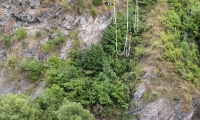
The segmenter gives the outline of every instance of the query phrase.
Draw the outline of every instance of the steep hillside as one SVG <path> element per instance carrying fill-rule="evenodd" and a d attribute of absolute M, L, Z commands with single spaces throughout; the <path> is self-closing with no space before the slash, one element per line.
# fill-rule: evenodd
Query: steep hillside
<path fill-rule="evenodd" d="M 97 12 L 95 18 L 92 17 L 89 10 L 91 10 L 84 5 L 82 7 L 81 5 L 77 6 L 78 2 L 66 1 L 66 5 L 70 6 L 74 6 L 78 9 L 88 9 L 89 12 L 85 12 L 85 14 L 79 14 L 75 11 L 71 10 L 74 8 L 69 9 L 72 11 L 66 10 L 60 5 L 61 3 L 56 4 L 51 1 L 43 1 L 40 6 L 40 0 L 36 1 L 2 1 L 1 8 L 2 13 L 0 22 L 1 26 L 1 59 L 1 66 L 3 66 L 3 61 L 5 66 L 2 71 L 2 82 L 5 78 L 5 83 L 1 85 L 1 89 L 0 93 L 7 93 L 12 92 L 16 93 L 23 92 L 31 84 L 24 82 L 24 75 L 19 70 L 19 66 L 26 58 L 31 59 L 36 58 L 43 61 L 50 55 L 57 54 L 61 59 L 66 60 L 66 56 L 70 49 L 75 46 L 78 47 L 86 48 L 93 43 L 97 43 L 101 40 L 103 35 L 102 32 L 108 25 L 111 21 L 111 17 L 110 13 L 106 12 L 102 14 L 97 15 Z M 12 88 L 13 84 L 19 84 L 19 90 Z M 18 32 L 18 35 L 15 31 L 22 26 L 24 30 Z M 60 38 L 54 39 L 59 35 Z M 23 31 L 26 33 L 22 34 Z M 19 81 L 16 83 L 14 82 Z M 19 36 L 19 38 L 16 37 Z M 7 60 L 4 59 L 7 58 Z"/>
<path fill-rule="evenodd" d="M 198 62 L 194 66 L 198 73 L 193 72 L 193 74 L 197 74 L 196 78 L 193 79 L 198 81 L 196 83 L 192 82 L 186 77 L 188 70 L 185 74 L 185 71 L 181 73 L 181 69 L 188 69 L 186 64 L 184 67 L 182 61 L 183 58 L 184 48 L 181 48 L 180 44 L 183 44 L 181 38 L 177 37 L 183 35 L 187 33 L 180 34 L 179 30 L 169 30 L 175 28 L 170 28 L 166 25 L 173 24 L 174 21 L 166 21 L 169 19 L 168 12 L 172 12 L 171 11 L 167 2 L 162 1 L 158 1 L 154 8 L 151 11 L 145 18 L 149 26 L 146 29 L 142 34 L 143 38 L 140 45 L 148 54 L 139 64 L 143 68 L 145 73 L 142 77 L 144 83 L 140 84 L 135 93 L 134 92 L 134 97 L 137 103 L 136 107 L 139 107 L 127 113 L 134 112 L 141 115 L 141 119 L 161 119 L 176 119 L 177 117 L 181 119 L 191 119 L 192 117 L 193 106 L 192 105 L 192 99 L 199 96 L 199 91 L 198 86 L 199 82 L 199 73 Z M 191 48 L 191 52 L 187 47 L 187 53 L 192 54 L 192 50 L 196 50 L 196 48 Z M 197 58 L 196 53 L 193 53 L 196 60 Z M 186 61 L 189 61 L 188 57 Z M 148 103 L 151 102 L 151 104 Z M 139 111 L 136 110 L 139 109 Z"/>
<path fill-rule="evenodd" d="M 147 57 L 143 58 L 142 62 L 139 63 L 146 72 L 143 76 L 144 83 L 140 84 L 135 93 L 134 96 L 137 103 L 136 108 L 126 113 L 134 112 L 140 115 L 142 119 L 153 119 L 151 120 L 160 119 L 192 119 L 192 115 L 198 104 L 194 105 L 192 101 L 199 97 L 199 82 L 200 78 L 199 59 L 198 61 L 199 54 L 197 48 L 198 46 L 194 44 L 194 38 L 198 35 L 194 32 L 198 31 L 198 23 L 194 23 L 195 16 L 190 16 L 194 11 L 198 5 L 198 1 L 184 2 L 179 1 L 176 2 L 172 0 L 170 1 L 158 1 L 153 10 L 151 10 L 150 14 L 145 17 L 149 26 L 142 34 L 143 38 L 140 45 L 148 54 Z M 191 25 L 195 26 L 196 25 L 195 29 L 191 27 Z M 151 101 L 151 104 L 148 102 Z"/>
<path fill-rule="evenodd" d="M 106 1 L 98 0 L 0 0 L 0 95 L 0 119 L 4 120 L 13 119 L 76 120 L 74 119 L 89 120 L 103 120 L 107 119 L 112 120 L 120 119 L 127 120 L 174 120 L 178 119 L 183 120 L 199 119 L 200 95 L 200 72 L 199 35 L 200 23 L 198 19 L 200 15 L 200 0 L 187 0 L 189 1 L 175 0 L 153 0 L 149 1 L 145 0 L 134 1 L 120 0 L 110 0 Z M 128 14 L 127 11 L 127 2 L 128 4 Z M 119 53 L 125 53 L 120 56 Z"/>

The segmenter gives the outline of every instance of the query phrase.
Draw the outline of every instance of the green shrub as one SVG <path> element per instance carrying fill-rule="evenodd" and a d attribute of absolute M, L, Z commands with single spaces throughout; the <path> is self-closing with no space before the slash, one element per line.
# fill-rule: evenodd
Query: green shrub
<path fill-rule="evenodd" d="M 88 88 L 92 86 L 88 86 L 87 82 L 88 80 L 88 78 L 75 78 L 77 79 L 72 79 L 68 82 L 64 83 L 64 88 L 66 92 L 66 95 L 68 99 L 75 102 L 79 102 L 83 105 L 90 105 L 94 103 L 90 103 L 90 99 L 88 94 L 89 94 Z"/>
<path fill-rule="evenodd" d="M 150 54 L 147 52 L 148 51 L 143 48 L 139 47 L 135 47 L 135 59 L 138 60 L 142 58 L 142 57 L 146 57 Z"/>
<path fill-rule="evenodd" d="M 42 48 L 43 52 L 49 53 L 47 52 L 53 51 L 60 47 L 61 47 L 61 46 L 65 41 L 65 36 L 63 36 L 60 30 L 57 30 L 56 32 L 57 36 L 53 39 L 50 39 L 47 44 L 43 45 L 42 44 Z"/>
<path fill-rule="evenodd" d="M 88 6 L 89 9 L 92 9 L 94 7 L 92 3 L 89 3 Z"/>
<path fill-rule="evenodd" d="M 94 6 L 98 6 L 103 4 L 103 1 L 101 0 L 93 0 L 93 4 Z"/>
<path fill-rule="evenodd" d="M 41 32 L 37 31 L 35 34 L 35 38 L 37 38 L 41 37 Z"/>
<path fill-rule="evenodd" d="M 64 98 L 65 93 L 62 87 L 61 89 L 57 84 L 56 86 L 55 84 L 50 87 L 45 89 L 44 94 L 42 94 L 42 95 L 38 97 L 37 102 L 40 106 L 40 108 L 44 110 L 45 112 L 44 117 L 45 115 L 47 119 L 45 120 L 57 120 L 55 114 L 55 113 L 61 105 Z"/>
<path fill-rule="evenodd" d="M 46 62 L 46 63 L 49 69 L 50 68 L 57 68 L 55 69 L 61 68 L 63 63 L 62 62 L 60 58 L 55 56 L 52 56 L 48 58 Z"/>
<path fill-rule="evenodd" d="M 49 68 L 46 72 L 45 76 L 46 76 L 44 80 L 47 84 L 49 86 L 51 86 L 53 84 L 57 84 L 61 86 L 63 86 L 63 84 L 71 80 L 71 79 L 80 78 L 78 77 L 83 77 L 83 70 L 81 68 L 77 68 L 73 66 L 66 68 L 64 65 L 63 67 L 57 68 Z"/>
<path fill-rule="evenodd" d="M 85 6 L 83 0 L 78 0 L 78 6 L 80 6 L 82 8 Z"/>
<path fill-rule="evenodd" d="M 89 70 L 92 71 L 92 75 L 96 75 L 101 71 L 103 70 L 103 62 L 105 55 L 103 51 L 102 46 L 98 45 L 92 45 L 90 49 L 83 51 L 84 50 L 79 50 L 75 53 L 75 57 L 74 60 L 75 64 L 74 65 L 81 68 L 85 70 Z"/>
<path fill-rule="evenodd" d="M 91 13 L 93 18 L 97 16 L 97 11 L 95 7 L 94 8 L 93 4 L 89 3 L 88 5 L 88 9 L 89 9 Z"/>
<path fill-rule="evenodd" d="M 17 95 L 10 94 L 6 94 L 4 97 L 0 96 L 0 119 L 3 120 L 26 120 L 24 119 L 31 120 L 39 120 L 43 118 L 42 115 L 43 117 L 42 111 L 37 103 L 36 103 L 29 97 L 22 94 L 15 94 Z"/>
<path fill-rule="evenodd" d="M 27 33 L 25 29 L 23 28 L 19 28 L 15 31 L 14 36 L 14 38 L 18 40 L 22 40 L 26 38 L 27 37 Z"/>
<path fill-rule="evenodd" d="M 18 63 L 18 56 L 17 55 L 13 55 L 13 54 L 9 56 L 8 59 L 8 66 L 12 67 L 16 67 Z"/>
<path fill-rule="evenodd" d="M 97 12 L 96 8 L 92 8 L 94 9 L 91 9 L 92 16 L 93 18 L 97 16 Z"/>
<path fill-rule="evenodd" d="M 71 8 L 71 6 L 67 4 L 62 5 L 64 8 L 64 10 L 70 10 Z"/>
<path fill-rule="evenodd" d="M 54 46 L 51 44 L 49 44 L 51 42 L 47 42 L 49 43 L 44 45 L 42 45 L 42 51 L 46 53 L 48 53 L 53 50 L 55 50 L 55 46 Z"/>
<path fill-rule="evenodd" d="M 168 32 L 163 34 L 161 34 L 160 38 L 163 43 L 164 47 L 164 57 L 174 63 L 174 69 L 176 73 L 182 74 L 183 78 L 188 81 L 192 81 L 193 84 L 198 85 L 199 83 L 200 72 L 200 68 L 198 66 L 199 64 L 197 47 L 194 43 L 194 40 L 198 33 L 199 29 L 200 21 L 199 23 L 198 16 L 200 15 L 198 11 L 200 6 L 195 6 L 194 2 L 190 1 L 191 13 L 190 19 L 187 12 L 184 12 L 188 10 L 188 2 L 179 0 L 170 0 L 167 2 L 171 3 L 170 5 L 170 9 L 165 16 L 163 23 L 168 30 Z M 188 35 L 186 35 L 185 31 L 188 26 Z"/>
<path fill-rule="evenodd" d="M 165 26 L 168 28 L 176 28 L 181 29 L 182 25 L 180 16 L 173 10 L 168 10 L 170 11 L 167 11 L 166 19 L 165 20 Z"/>
<path fill-rule="evenodd" d="M 62 106 L 59 109 L 56 113 L 58 120 L 94 120 L 94 118 L 92 114 L 91 114 L 89 110 L 83 109 L 83 107 L 80 103 L 72 102 L 74 103 L 67 101 L 69 100 L 65 99 L 64 98 Z M 77 112 L 74 112 L 75 111 Z"/>
<path fill-rule="evenodd" d="M 10 36 L 5 34 L 3 34 L 2 39 L 3 44 L 7 47 L 11 46 L 10 45 Z"/>
<path fill-rule="evenodd" d="M 41 62 L 37 59 L 32 59 L 34 60 L 30 60 L 23 62 L 20 66 L 21 70 L 26 72 L 27 73 L 27 77 L 31 79 L 32 81 L 33 82 L 39 78 L 43 69 L 43 66 Z"/>

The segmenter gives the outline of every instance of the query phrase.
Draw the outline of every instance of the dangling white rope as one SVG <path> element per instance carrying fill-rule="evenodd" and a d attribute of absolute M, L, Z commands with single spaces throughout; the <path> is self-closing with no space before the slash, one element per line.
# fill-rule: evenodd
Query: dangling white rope
<path fill-rule="evenodd" d="M 121 53 L 118 52 L 118 40 L 117 35 L 118 37 L 117 32 L 117 18 L 116 7 L 115 0 L 114 1 L 114 23 L 116 27 L 115 31 L 116 35 L 115 37 L 116 39 L 116 51 L 117 55 L 123 55 L 125 52 L 127 57 L 130 55 L 130 41 L 128 41 L 128 34 L 129 30 L 128 32 L 129 27 L 128 26 L 129 26 L 128 21 L 128 11 L 129 13 L 128 8 L 128 0 L 127 1 L 127 25 L 126 35 L 125 42 L 123 50 L 123 52 Z"/>
<path fill-rule="evenodd" d="M 128 42 L 128 46 L 127 47 L 129 48 L 126 48 L 126 55 L 128 58 L 130 54 L 130 50 L 131 46 L 130 47 L 131 39 L 131 34 L 130 36 L 130 41 L 126 41 Z"/>
<path fill-rule="evenodd" d="M 113 10 L 114 16 L 114 24 L 116 24 L 116 16 L 117 18 L 116 13 L 116 9 L 115 4 L 115 0 L 114 1 L 114 6 Z"/>
<path fill-rule="evenodd" d="M 137 33 L 139 29 L 138 30 L 139 25 L 138 27 L 139 21 L 139 16 L 138 18 L 139 14 L 139 11 L 138 13 L 139 9 L 138 0 L 136 0 L 135 7 L 135 16 L 134 20 L 135 18 L 134 23 L 134 32 Z"/>
<path fill-rule="evenodd" d="M 126 56 L 128 57 L 130 54 L 130 41 L 128 41 L 129 27 L 129 20 L 128 22 L 129 18 L 129 5 L 128 7 L 129 3 L 128 5 L 128 0 L 127 1 L 127 25 L 126 38 Z"/>

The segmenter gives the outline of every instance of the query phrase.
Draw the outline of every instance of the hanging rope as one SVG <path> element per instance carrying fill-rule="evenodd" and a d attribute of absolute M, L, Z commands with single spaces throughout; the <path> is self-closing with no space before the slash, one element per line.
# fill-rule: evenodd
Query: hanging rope
<path fill-rule="evenodd" d="M 134 32 L 137 33 L 139 29 L 139 9 L 138 0 L 136 0 L 135 7 L 135 14 L 134 27 Z"/>
<path fill-rule="evenodd" d="M 181 72 L 182 75 L 180 83 L 180 92 L 178 104 L 179 106 L 177 108 L 176 115 L 176 119 L 179 120 L 179 116 L 181 116 L 181 110 L 182 102 L 182 98 L 183 84 L 184 74 L 185 74 L 184 70 L 187 59 L 187 54 L 186 56 L 187 49 L 186 48 L 186 44 L 184 44 L 183 49 L 184 49 L 183 56 L 183 61 L 182 59 L 183 64 L 182 69 L 182 74 Z M 188 30 L 190 15 L 190 3 L 188 0 L 187 18 L 186 29 L 185 33 L 186 33 L 185 43 L 188 43 L 188 32 L 189 34 Z"/>
<path fill-rule="evenodd" d="M 116 9 L 115 5 L 116 7 L 115 3 L 116 5 L 115 0 L 114 1 L 114 5 L 113 9 L 114 17 L 114 24 L 116 24 L 116 17 L 117 17 L 116 13 Z"/>
<path fill-rule="evenodd" d="M 115 30 L 116 35 L 115 33 L 116 37 L 115 35 L 116 41 L 116 51 L 117 55 L 124 55 L 124 52 L 128 58 L 129 54 L 130 56 L 130 41 L 128 39 L 129 28 L 128 13 L 129 12 L 128 9 L 128 4 L 129 6 L 128 0 L 127 0 L 127 4 L 126 19 L 127 19 L 126 24 L 126 28 L 127 26 L 126 31 L 126 35 L 125 42 L 123 50 L 123 52 L 121 53 L 118 52 L 118 39 L 117 35 L 118 37 L 117 30 L 117 20 L 116 5 L 115 0 L 114 1 L 114 23 L 116 27 Z"/>
<path fill-rule="evenodd" d="M 117 15 L 116 8 L 116 4 L 115 0 L 114 1 L 114 10 L 113 8 L 114 16 L 114 23 L 116 28 L 115 29 L 116 47 L 116 51 L 117 55 L 121 55 L 120 56 L 125 54 L 128 58 L 130 54 L 131 45 L 130 47 L 130 45 L 132 37 L 132 32 L 129 36 L 129 4 L 128 0 L 127 0 L 127 4 L 126 19 L 126 34 L 125 41 L 123 49 L 123 52 L 119 53 L 118 50 L 118 36 L 117 31 L 118 33 L 117 27 L 118 29 L 117 22 Z M 139 24 L 138 26 L 139 20 L 138 15 L 139 17 L 139 11 L 138 13 L 139 9 L 138 0 L 136 0 L 135 7 L 136 5 L 135 9 L 134 28 L 134 32 L 137 33 L 139 29 Z M 130 25 L 130 31 L 131 33 L 131 29 L 132 29 Z M 130 39 L 129 37 L 130 35 Z"/>
<path fill-rule="evenodd" d="M 128 7 L 129 3 L 128 5 L 128 0 L 127 1 L 127 11 L 126 18 L 127 22 L 126 20 L 127 24 L 126 37 L 126 45 L 125 43 L 126 50 L 125 48 L 126 52 L 126 53 L 127 58 L 130 54 L 130 41 L 128 40 L 129 30 L 129 20 L 128 22 L 129 18 L 129 5 Z"/>

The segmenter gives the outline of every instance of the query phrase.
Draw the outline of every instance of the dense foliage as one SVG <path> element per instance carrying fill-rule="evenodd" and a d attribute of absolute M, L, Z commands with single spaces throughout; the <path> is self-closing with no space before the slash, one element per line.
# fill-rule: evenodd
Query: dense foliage
<path fill-rule="evenodd" d="M 131 50 L 131 56 L 127 58 L 126 56 L 117 56 L 115 49 L 115 24 L 111 23 L 104 33 L 104 37 L 102 43 L 98 45 L 91 45 L 89 49 L 83 50 L 78 47 L 79 45 L 76 43 L 74 50 L 70 52 L 67 61 L 62 61 L 56 56 L 49 57 L 45 63 L 46 69 L 44 81 L 47 83 L 47 87 L 45 94 L 40 97 L 38 101 L 42 109 L 46 111 L 47 118 L 52 119 L 57 119 L 53 117 L 57 113 L 54 111 L 65 109 L 59 107 L 62 103 L 62 99 L 66 98 L 70 101 L 80 103 L 86 108 L 94 108 L 99 105 L 101 106 L 97 110 L 91 109 L 94 115 L 100 117 L 104 118 L 108 114 L 112 119 L 116 119 L 116 117 L 123 116 L 123 111 L 128 108 L 128 104 L 131 100 L 133 94 L 137 84 L 141 78 L 142 70 L 136 66 L 136 62 L 134 60 L 134 45 L 138 42 L 138 35 L 142 33 L 143 26 L 139 26 L 141 27 L 139 32 L 132 36 L 137 38 L 134 42 L 131 42 L 131 46 L 133 46 Z M 119 48 L 121 51 L 124 44 L 126 31 L 126 25 L 125 14 L 123 11 L 119 11 L 117 20 L 118 26 L 118 30 Z M 130 1 L 130 20 L 129 23 L 131 26 L 134 19 L 133 12 L 134 10 L 131 6 L 135 6 L 134 5 L 133 1 Z M 71 33 L 71 39 L 79 39 L 72 36 L 78 36 L 75 34 Z M 139 57 L 142 53 L 141 53 L 136 55 Z M 145 11 L 142 11 L 142 14 L 145 14 Z M 60 118 L 63 118 L 60 113 Z M 56 97 L 53 97 L 54 93 Z M 106 113 L 107 110 L 110 113 Z M 140 60 L 136 58 L 135 60 Z M 109 105 L 110 107 L 106 107 Z"/>
<path fill-rule="evenodd" d="M 27 60 L 23 62 L 22 63 L 20 66 L 21 70 L 24 72 L 26 72 L 26 76 L 33 81 L 37 80 L 40 76 L 43 69 L 43 66 L 41 62 L 37 59 L 32 59 L 34 60 Z"/>
<path fill-rule="evenodd" d="M 94 6 L 98 6 L 104 3 L 103 2 L 102 0 L 93 0 L 93 4 Z"/>
<path fill-rule="evenodd" d="M 0 119 L 3 120 L 41 120 L 42 118 L 42 111 L 37 103 L 36 103 L 28 97 L 24 95 L 16 95 L 8 94 L 4 97 L 0 96 Z"/>
<path fill-rule="evenodd" d="M 89 110 L 87 110 L 83 109 L 82 105 L 74 102 L 72 103 L 71 103 L 66 99 L 64 99 L 64 100 L 58 111 L 56 112 L 58 119 L 59 120 L 94 120 L 94 118 L 92 114 L 91 114 Z"/>
<path fill-rule="evenodd" d="M 79 103 L 73 102 L 73 103 L 68 101 L 68 100 L 63 98 L 64 91 L 54 84 L 53 86 L 45 91 L 46 96 L 45 94 L 40 98 L 38 103 L 33 101 L 33 100 L 28 97 L 27 96 L 18 94 L 19 95 L 8 94 L 5 96 L 1 96 L 0 99 L 0 119 L 3 120 L 50 120 L 54 119 L 61 120 L 85 120 L 85 119 L 89 120 L 93 120 L 94 118 L 92 114 L 90 114 L 89 110 L 83 109 L 82 105 Z M 49 106 L 50 105 L 46 111 L 45 104 L 47 102 Z M 45 100 L 45 103 L 42 103 L 41 103 L 40 99 L 46 99 L 42 101 L 44 102 Z M 40 106 L 38 104 L 39 102 Z"/>
<path fill-rule="evenodd" d="M 169 2 L 170 10 L 167 11 L 166 16 L 164 19 L 164 24 L 166 27 L 166 29 L 170 29 L 172 31 L 169 31 L 160 35 L 160 38 L 162 42 L 165 46 L 164 51 L 164 57 L 169 60 L 173 62 L 175 66 L 175 71 L 181 74 L 183 74 L 183 77 L 188 81 L 190 81 L 194 83 L 194 85 L 199 85 L 200 81 L 199 82 L 200 74 L 200 68 L 198 67 L 199 63 L 200 63 L 198 58 L 199 56 L 197 47 L 194 43 L 199 31 L 200 25 L 199 21 L 197 21 L 198 13 L 195 12 L 199 6 L 199 5 L 195 3 L 199 3 L 192 0 L 188 1 L 189 2 L 178 0 L 169 0 Z"/>
<path fill-rule="evenodd" d="M 104 119 L 108 117 L 111 119 L 116 119 L 124 116 L 124 111 L 129 107 L 132 97 L 138 83 L 140 82 L 143 72 L 137 62 L 148 55 L 147 51 L 139 46 L 142 42 L 141 34 L 145 28 L 145 25 L 139 23 L 140 30 L 136 33 L 130 34 L 128 35 L 135 39 L 130 40 L 132 46 L 129 57 L 116 55 L 115 41 L 116 39 L 115 33 L 116 27 L 113 21 L 104 32 L 103 40 L 100 44 L 96 45 L 91 44 L 90 48 L 84 50 L 80 48 L 80 42 L 77 31 L 73 31 L 67 36 L 66 37 L 62 35 L 61 31 L 56 30 L 56 35 L 49 40 L 47 44 L 42 46 L 42 50 L 47 53 L 59 49 L 68 36 L 72 40 L 73 49 L 69 53 L 66 61 L 61 60 L 58 56 L 49 56 L 46 61 L 42 62 L 36 59 L 22 61 L 19 67 L 26 77 L 34 82 L 42 77 L 46 84 L 46 88 L 43 94 L 34 101 L 22 95 L 7 95 L 4 97 L 0 97 L 0 117 L 2 120 L 13 119 L 30 119 L 67 120 L 90 120 L 94 119 L 90 112 L 92 112 L 96 118 L 97 117 Z M 168 0 L 169 5 L 169 9 L 166 13 L 164 18 L 160 18 L 164 26 L 167 31 L 162 33 L 158 36 L 159 44 L 163 51 L 163 59 L 173 62 L 174 67 L 174 71 L 181 75 L 184 71 L 184 77 L 186 81 L 191 83 L 196 86 L 199 86 L 200 71 L 197 47 L 194 43 L 195 39 L 197 43 L 199 43 L 200 37 L 199 33 L 200 25 L 199 19 L 200 15 L 200 3 L 190 0 L 190 19 L 188 19 L 187 6 L 187 2 L 180 0 Z M 126 32 L 126 15 L 123 9 L 118 11 L 117 16 L 118 52 L 124 51 L 123 50 Z M 145 0 L 140 0 L 140 6 L 142 8 L 140 12 L 141 16 L 145 15 L 149 8 L 156 0 L 147 1 Z M 130 1 L 129 20 L 130 29 L 133 33 L 134 13 L 135 6 L 134 1 Z M 15 32 L 14 37 L 19 40 L 26 38 L 27 34 L 23 28 L 20 28 Z M 16 66 L 18 58 L 16 56 L 12 57 L 8 60 L 8 65 L 12 67 Z M 80 11 L 84 8 L 84 4 L 83 0 L 79 0 L 75 10 Z M 10 45 L 10 36 L 4 35 L 2 39 L 5 46 Z M 102 4 L 102 0 L 93 0 L 93 4 L 96 6 Z M 189 36 L 185 36 L 185 31 L 188 25 Z M 154 95 L 158 95 L 155 93 L 149 98 L 154 99 Z M 89 8 L 93 9 L 94 5 L 90 4 Z M 36 38 L 41 36 L 37 33 Z"/>

